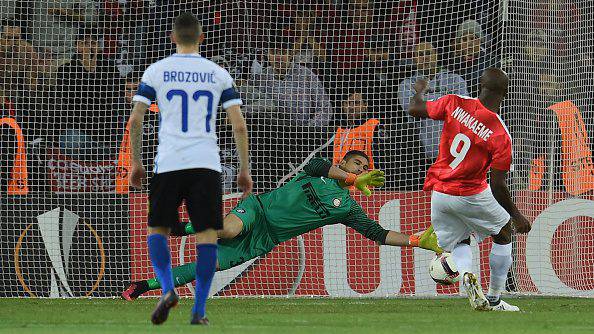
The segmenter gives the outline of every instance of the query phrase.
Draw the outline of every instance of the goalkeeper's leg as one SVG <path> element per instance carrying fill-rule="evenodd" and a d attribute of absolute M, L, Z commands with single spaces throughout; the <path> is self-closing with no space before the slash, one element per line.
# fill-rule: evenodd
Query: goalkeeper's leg
<path fill-rule="evenodd" d="M 137 298 L 141 295 L 149 291 L 160 289 L 161 285 L 158 278 L 154 277 L 150 279 L 131 283 L 122 294 L 122 298 L 131 301 Z M 196 263 L 193 262 L 172 268 L 173 280 L 176 287 L 182 286 L 195 280 L 195 275 Z"/>
<path fill-rule="evenodd" d="M 217 237 L 220 239 L 231 239 L 235 237 L 240 234 L 243 228 L 243 221 L 236 215 L 230 212 L 224 219 L 224 226 L 222 230 L 217 231 Z M 175 236 L 186 236 L 191 235 L 196 233 L 193 226 L 191 222 L 184 225 L 178 224 L 176 226 L 172 227 L 170 235 Z"/>
<path fill-rule="evenodd" d="M 249 238 L 245 231 L 240 237 L 240 235 L 244 228 L 244 219 L 248 225 L 253 224 L 257 217 L 257 210 L 252 206 L 256 205 L 243 204 L 245 208 L 235 207 L 224 219 L 224 225 L 223 230 L 218 231 L 218 238 L 230 241 L 225 245 L 219 248 L 217 270 L 225 270 L 240 264 L 255 257 L 253 254 L 246 254 L 240 245 L 242 239 Z M 130 301 L 149 291 L 160 289 L 161 286 L 157 278 L 152 278 L 147 280 L 132 282 L 122 294 L 122 298 Z M 195 280 L 195 271 L 196 267 L 195 263 L 189 263 L 184 265 L 172 268 L 173 278 L 173 282 L 176 287 L 184 285 Z M 171 235 L 176 236 L 187 236 L 195 233 L 192 223 L 190 222 L 185 225 L 179 224 L 171 228 Z M 219 264 L 223 264 L 222 269 Z"/>
<path fill-rule="evenodd" d="M 245 254 L 241 251 L 241 247 L 233 247 L 233 243 L 229 244 L 231 245 L 219 247 L 219 256 L 217 266 L 217 270 L 221 269 L 218 263 L 224 263 L 223 270 L 227 269 L 253 258 L 250 254 Z M 160 289 L 161 285 L 158 278 L 154 277 L 148 280 L 132 282 L 120 296 L 125 299 L 130 301 L 149 291 Z M 176 287 L 182 286 L 195 280 L 196 263 L 194 262 L 172 268 L 173 282 Z M 236 239 L 241 232 L 243 227 L 243 223 L 241 219 L 234 214 L 230 214 L 224 218 L 224 229 L 219 232 L 219 237 L 224 240 Z M 180 224 L 178 227 L 172 228 L 172 235 L 182 236 L 184 235 L 193 234 L 193 228 L 191 222 L 184 226 Z"/>

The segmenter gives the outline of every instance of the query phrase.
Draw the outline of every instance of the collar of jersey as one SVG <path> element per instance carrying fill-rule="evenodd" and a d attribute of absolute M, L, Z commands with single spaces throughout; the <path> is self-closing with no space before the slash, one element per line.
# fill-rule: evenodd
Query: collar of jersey
<path fill-rule="evenodd" d="M 202 58 L 200 54 L 199 53 L 187 54 L 180 54 L 176 53 L 171 56 L 185 58 Z"/>

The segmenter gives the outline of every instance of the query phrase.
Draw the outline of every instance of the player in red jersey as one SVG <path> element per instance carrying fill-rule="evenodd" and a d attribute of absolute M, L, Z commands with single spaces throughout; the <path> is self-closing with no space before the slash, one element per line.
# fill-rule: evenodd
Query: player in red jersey
<path fill-rule="evenodd" d="M 418 80 L 414 86 L 416 94 L 411 100 L 409 114 L 414 117 L 429 118 L 444 121 L 438 157 L 427 173 L 424 190 L 432 191 L 431 208 L 431 219 L 440 245 L 446 252 L 451 252 L 466 289 L 472 307 L 478 310 L 520 311 L 518 307 L 508 304 L 500 299 L 512 261 L 512 247 L 511 243 L 512 223 L 517 233 L 528 233 L 531 228 L 529 221 L 521 214 L 512 200 L 506 182 L 506 177 L 511 165 L 511 140 L 508 130 L 498 114 L 508 90 L 509 79 L 503 70 L 495 68 L 486 69 L 481 78 L 481 91 L 478 99 L 456 95 L 446 95 L 434 101 L 425 101 L 424 93 L 427 87 L 426 80 Z M 471 272 L 472 254 L 470 247 L 470 234 L 480 241 L 489 236 L 493 236 L 493 244 L 490 255 L 490 265 L 491 279 L 488 293 L 485 297 L 475 275 Z M 491 172 L 489 186 L 486 176 L 489 168 Z"/>

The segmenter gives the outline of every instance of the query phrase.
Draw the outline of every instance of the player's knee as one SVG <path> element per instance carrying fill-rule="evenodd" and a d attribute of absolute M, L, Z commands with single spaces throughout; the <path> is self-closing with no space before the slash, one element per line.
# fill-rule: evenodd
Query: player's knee
<path fill-rule="evenodd" d="M 493 240 L 494 243 L 503 245 L 511 243 L 512 228 L 511 227 L 511 221 L 510 221 L 503 227 L 497 235 L 492 236 Z"/>
<path fill-rule="evenodd" d="M 164 227 L 161 226 L 157 227 L 148 227 L 148 234 L 159 234 L 167 236 L 169 235 L 171 230 L 170 229 L 169 227 Z"/>
<path fill-rule="evenodd" d="M 213 229 L 206 229 L 206 230 L 196 233 L 196 243 L 199 244 L 207 243 L 211 243 L 213 244 L 217 242 L 217 231 Z"/>
<path fill-rule="evenodd" d="M 239 218 L 234 215 L 230 214 L 225 218 L 223 230 L 218 231 L 218 237 L 221 239 L 231 239 L 235 237 L 241 233 L 243 226 L 243 222 Z"/>
<path fill-rule="evenodd" d="M 218 238 L 221 239 L 232 239 L 238 235 L 241 231 L 234 228 L 225 228 L 225 229 L 218 231 Z"/>

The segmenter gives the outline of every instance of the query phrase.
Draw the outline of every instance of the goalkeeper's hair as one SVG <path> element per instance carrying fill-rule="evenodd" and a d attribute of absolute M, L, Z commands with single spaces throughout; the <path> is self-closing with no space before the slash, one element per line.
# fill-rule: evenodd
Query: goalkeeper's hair
<path fill-rule="evenodd" d="M 365 158 L 369 163 L 371 161 L 369 157 L 365 152 L 358 150 L 350 150 L 344 155 L 343 159 L 344 161 L 348 161 L 351 158 L 357 156 Z"/>
<path fill-rule="evenodd" d="M 188 12 L 184 12 L 178 16 L 175 20 L 174 25 L 174 29 L 175 35 L 177 39 L 177 43 L 184 45 L 190 45 L 194 44 L 198 42 L 199 38 L 202 34 L 202 26 L 198 19 L 192 14 Z"/>

